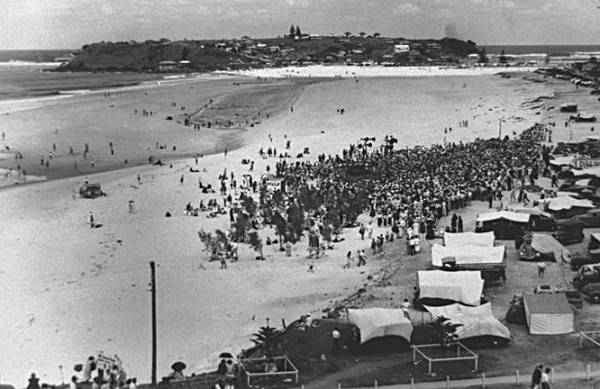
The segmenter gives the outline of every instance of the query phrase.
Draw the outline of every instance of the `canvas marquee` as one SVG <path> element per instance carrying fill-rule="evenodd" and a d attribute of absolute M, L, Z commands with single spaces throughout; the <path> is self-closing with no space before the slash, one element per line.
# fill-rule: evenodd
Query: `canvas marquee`
<path fill-rule="evenodd" d="M 553 237 L 549 235 L 543 234 L 533 233 L 532 235 L 531 246 L 535 251 L 544 254 L 554 253 L 554 256 L 557 261 L 561 259 L 568 263 L 572 260 L 572 253 Z"/>
<path fill-rule="evenodd" d="M 361 336 L 361 345 L 374 338 L 388 336 L 398 336 L 404 338 L 410 343 L 413 328 L 410 320 L 405 317 L 402 309 L 370 308 L 364 309 L 347 309 L 348 320 L 359 328 Z"/>
<path fill-rule="evenodd" d="M 496 212 L 490 212 L 481 214 L 477 217 L 477 221 L 482 223 L 497 220 L 502 220 L 502 219 L 518 223 L 528 223 L 530 218 L 530 214 L 521 213 L 506 211 L 498 211 Z"/>
<path fill-rule="evenodd" d="M 573 198 L 569 196 L 561 196 L 559 197 L 550 199 L 548 203 L 548 209 L 552 211 L 557 211 L 570 209 L 574 207 L 589 208 L 594 208 L 594 206 L 590 200 L 581 200 Z"/>
<path fill-rule="evenodd" d="M 432 270 L 428 271 L 417 271 L 419 296 L 420 299 L 445 299 L 463 303 L 469 305 L 479 305 L 483 289 L 484 280 L 481 277 L 481 271 L 462 271 L 450 272 L 438 270 Z"/>
<path fill-rule="evenodd" d="M 498 246 L 486 247 L 474 245 L 467 245 L 455 247 L 450 247 L 434 244 L 431 249 L 432 255 L 432 265 L 435 267 L 443 267 L 443 258 L 453 257 L 456 265 L 478 265 L 482 264 L 499 265 L 504 263 L 505 246 L 502 245 Z M 493 238 L 493 232 L 491 232 L 492 236 Z"/>
<path fill-rule="evenodd" d="M 574 316 L 573 311 L 564 293 L 546 294 L 536 294 L 524 293 L 523 298 L 526 320 L 531 334 L 549 335 L 564 334 L 570 333 L 574 331 Z"/>
<path fill-rule="evenodd" d="M 440 307 L 424 306 L 431 313 L 434 318 L 440 317 L 444 317 L 455 323 L 459 323 L 463 325 L 458 327 L 456 332 L 459 340 L 484 336 L 492 336 L 507 339 L 511 339 L 510 330 L 505 326 L 496 318 L 493 315 L 490 302 L 480 306 L 472 307 L 456 304 Z"/>
<path fill-rule="evenodd" d="M 444 246 L 449 247 L 476 246 L 490 247 L 494 245 L 495 238 L 494 234 L 491 230 L 490 232 L 478 233 L 471 232 L 457 233 L 444 233 Z"/>

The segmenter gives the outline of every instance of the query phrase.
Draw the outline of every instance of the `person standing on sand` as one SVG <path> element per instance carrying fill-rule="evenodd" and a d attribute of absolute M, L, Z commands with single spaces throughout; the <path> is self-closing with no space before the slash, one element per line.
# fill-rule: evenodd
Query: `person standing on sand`
<path fill-rule="evenodd" d="M 39 383 L 39 378 L 36 377 L 35 373 L 32 373 L 30 378 L 29 379 L 29 383 L 27 387 L 27 389 L 41 389 Z"/>
<path fill-rule="evenodd" d="M 364 251 L 365 250 L 357 250 L 358 260 L 358 262 L 357 267 L 364 266 L 366 266 L 366 255 Z"/>
<path fill-rule="evenodd" d="M 542 374 L 543 365 L 537 365 L 534 370 L 532 374 L 530 389 L 541 389 L 541 384 L 540 386 Z"/>
<path fill-rule="evenodd" d="M 94 228 L 95 226 L 94 216 L 92 212 L 90 210 L 89 215 L 89 223 L 91 228 Z"/>
<path fill-rule="evenodd" d="M 348 251 L 346 258 L 346 261 L 343 266 L 343 269 L 349 269 L 353 260 L 351 251 Z"/>
<path fill-rule="evenodd" d="M 540 259 L 537 265 L 538 273 L 538 277 L 540 278 L 544 278 L 544 277 L 546 266 L 545 262 L 542 260 L 544 259 Z"/>
<path fill-rule="evenodd" d="M 339 354 L 341 350 L 341 333 L 337 327 L 332 331 L 331 337 L 332 335 L 332 354 L 335 355 Z"/>

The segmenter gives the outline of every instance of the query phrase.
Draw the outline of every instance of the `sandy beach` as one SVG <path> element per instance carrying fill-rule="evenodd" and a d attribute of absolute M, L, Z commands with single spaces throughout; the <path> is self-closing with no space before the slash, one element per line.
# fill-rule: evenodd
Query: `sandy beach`
<path fill-rule="evenodd" d="M 3 169 L 14 168 L 13 152 L 21 151 L 27 159 L 23 166 L 33 175 L 52 179 L 29 185 L 12 186 L 13 176 L 4 178 L 6 188 L 0 190 L 0 234 L 3 244 L 0 280 L 4 293 L 0 308 L 7 320 L 0 321 L 0 350 L 11 357 L 0 360 L 2 380 L 22 387 L 33 370 L 46 382 L 61 382 L 60 364 L 69 377 L 72 366 L 100 350 L 119 355 L 130 375 L 149 381 L 151 354 L 150 295 L 150 261 L 157 262 L 159 376 L 166 375 L 173 360 L 184 360 L 189 366 L 187 374 L 215 368 L 221 351 L 237 352 L 250 346 L 251 335 L 267 320 L 278 326 L 310 311 L 316 314 L 374 280 L 381 271 L 382 264 L 368 259 L 366 268 L 342 269 L 346 251 L 366 247 L 355 229 L 345 230 L 343 242 L 316 263 L 315 273 L 307 273 L 306 240 L 296 243 L 289 259 L 273 246 L 265 246 L 266 261 L 254 261 L 255 255 L 247 245 L 240 245 L 240 260 L 221 271 L 217 262 L 209 262 L 197 234 L 198 230 L 227 229 L 229 217 L 185 216 L 184 205 L 210 199 L 222 200 L 218 194 L 201 194 L 198 183 L 217 185 L 217 177 L 225 169 L 239 177 L 250 173 L 241 160 L 248 157 L 256 162 L 253 174 L 257 179 L 278 161 L 259 158 L 258 149 L 274 147 L 283 152 L 289 139 L 293 158 L 309 146 L 311 159 L 321 153 L 334 154 L 365 136 L 376 137 L 375 147 L 389 133 L 399 138 L 398 148 L 491 137 L 518 134 L 538 121 L 560 119 L 532 101 L 542 96 L 554 97 L 554 86 L 487 74 L 467 75 L 463 73 L 432 77 L 420 74 L 409 77 L 352 76 L 333 81 L 305 83 L 289 98 L 289 106 L 274 108 L 269 118 L 254 126 L 237 129 L 191 129 L 164 117 L 204 106 L 208 100 L 228 99 L 238 91 L 283 85 L 282 74 L 253 72 L 252 77 L 195 81 L 139 90 L 114 91 L 118 96 L 106 98 L 103 94 L 86 94 L 40 103 L 26 109 L 9 108 L 1 118 L 0 131 L 8 133 L 2 145 L 11 148 L 0 155 Z M 108 196 L 89 201 L 72 196 L 87 176 L 90 182 L 100 182 Z M 48 171 L 38 160 L 52 150 L 52 142 L 58 146 Z M 170 162 L 164 166 L 150 166 L 146 161 L 149 153 Z M 141 117 L 133 113 L 136 108 L 157 111 L 156 117 Z M 86 222 L 90 211 L 103 227 L 92 230 Z M 306 68 L 311 77 L 334 77 L 337 73 L 322 73 Z M 90 143 L 91 159 L 82 159 L 83 144 Z M 135 200 L 135 212 L 127 212 L 128 200 Z M 166 143 L 167 150 L 155 150 L 155 142 Z M 266 228 L 260 234 L 274 238 L 274 231 Z M 108 143 L 114 141 L 116 154 L 111 156 Z M 71 170 L 75 160 L 79 162 L 77 175 Z M 68 146 L 76 147 L 77 155 L 69 155 Z M 565 83 L 565 94 L 575 87 Z M 259 75 L 269 81 L 254 82 Z M 586 134 L 582 126 L 576 136 Z M 203 154 L 196 165 L 195 154 Z M 191 174 L 190 167 L 201 170 Z"/>

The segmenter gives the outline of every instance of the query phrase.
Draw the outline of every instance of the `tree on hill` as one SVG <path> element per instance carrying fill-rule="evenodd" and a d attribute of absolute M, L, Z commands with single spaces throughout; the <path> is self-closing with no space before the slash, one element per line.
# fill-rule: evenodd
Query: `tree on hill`
<path fill-rule="evenodd" d="M 204 251 L 208 252 L 211 256 L 211 260 L 213 259 L 212 256 L 216 254 L 220 251 L 225 250 L 229 244 L 228 239 L 225 233 L 220 230 L 216 230 L 214 236 L 210 233 L 203 230 L 200 230 L 198 233 L 199 238 L 204 245 Z"/>
<path fill-rule="evenodd" d="M 344 35 L 347 39 L 348 38 L 353 34 L 350 32 L 345 32 Z"/>
<path fill-rule="evenodd" d="M 294 202 L 287 210 L 288 217 L 288 221 L 294 234 L 297 238 L 299 240 L 302 235 L 302 231 L 304 226 L 304 213 L 302 209 Z"/>
<path fill-rule="evenodd" d="M 257 231 L 253 231 L 248 234 L 248 241 L 250 245 L 254 250 L 260 254 L 260 259 L 264 261 L 264 257 L 262 249 L 263 247 L 262 239 L 258 235 Z"/>
<path fill-rule="evenodd" d="M 272 357 L 274 352 L 280 345 L 280 340 L 279 340 L 281 332 L 274 327 L 270 326 L 267 318 L 267 325 L 259 327 L 258 333 L 253 334 L 254 338 L 250 340 L 260 349 L 264 352 L 267 357 Z"/>
<path fill-rule="evenodd" d="M 373 33 L 373 37 L 376 38 L 382 37 L 380 36 L 382 35 L 378 32 L 374 32 L 376 33 Z"/>
<path fill-rule="evenodd" d="M 238 242 L 244 242 L 246 237 L 246 233 L 250 227 L 248 216 L 245 212 L 239 212 L 235 221 L 231 225 L 231 236 L 233 241 Z"/>
<path fill-rule="evenodd" d="M 484 63 L 482 64 L 488 63 L 488 59 L 486 51 L 485 47 L 484 49 L 483 47 L 479 53 L 479 63 Z"/>
<path fill-rule="evenodd" d="M 499 63 L 504 64 L 507 62 L 507 58 L 505 54 L 505 50 L 503 48 L 499 57 Z"/>
<path fill-rule="evenodd" d="M 283 237 L 286 236 L 288 229 L 288 224 L 284 217 L 283 217 L 279 211 L 275 211 L 273 215 L 272 221 L 275 226 L 276 234 L 278 235 L 280 244 L 280 248 L 283 247 Z"/>
<path fill-rule="evenodd" d="M 300 37 L 301 35 L 301 31 L 299 26 L 296 26 L 295 31 L 295 36 Z"/>
<path fill-rule="evenodd" d="M 452 322 L 447 318 L 442 316 L 438 316 L 433 324 L 434 328 L 434 336 L 436 342 L 443 346 L 448 347 L 456 343 L 458 339 L 457 331 L 459 326 L 460 327 L 464 325 L 461 323 L 456 323 Z"/>
<path fill-rule="evenodd" d="M 364 32 L 359 32 L 359 36 L 362 38 L 364 38 L 366 35 L 366 33 Z"/>
<path fill-rule="evenodd" d="M 295 34 L 295 30 L 296 32 L 294 25 L 292 24 L 289 31 L 289 35 L 293 37 Z"/>

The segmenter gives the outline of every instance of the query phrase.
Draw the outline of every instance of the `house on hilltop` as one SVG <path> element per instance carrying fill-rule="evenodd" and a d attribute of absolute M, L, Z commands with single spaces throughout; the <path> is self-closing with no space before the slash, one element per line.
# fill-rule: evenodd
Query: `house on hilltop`
<path fill-rule="evenodd" d="M 166 60 L 167 61 L 163 61 L 159 62 L 158 67 L 158 71 L 170 71 L 177 70 L 179 65 L 178 63 L 174 61 L 170 61 Z"/>

